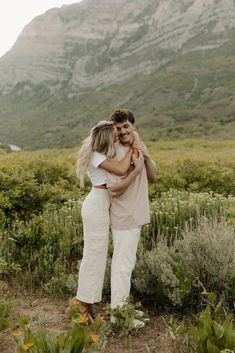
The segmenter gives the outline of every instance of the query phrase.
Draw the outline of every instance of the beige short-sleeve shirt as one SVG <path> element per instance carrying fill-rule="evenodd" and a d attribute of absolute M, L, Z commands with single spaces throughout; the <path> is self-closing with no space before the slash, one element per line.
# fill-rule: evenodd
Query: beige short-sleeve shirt
<path fill-rule="evenodd" d="M 130 229 L 149 223 L 150 221 L 149 199 L 148 194 L 148 186 L 147 175 L 145 165 L 140 172 L 125 191 L 123 194 L 111 198 L 111 206 L 110 210 L 111 228 L 121 230 Z M 115 145 L 116 157 L 119 160 L 123 158 L 129 149 L 129 147 L 123 146 L 118 141 Z M 107 186 L 110 187 L 121 181 L 121 177 L 108 173 L 108 177 Z"/>

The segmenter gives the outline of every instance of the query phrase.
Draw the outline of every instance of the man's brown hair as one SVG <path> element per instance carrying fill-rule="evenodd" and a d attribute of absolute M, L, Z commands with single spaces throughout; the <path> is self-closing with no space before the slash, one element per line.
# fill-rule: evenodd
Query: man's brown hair
<path fill-rule="evenodd" d="M 127 109 L 120 109 L 113 111 L 113 112 L 110 116 L 110 120 L 114 122 L 115 123 L 119 123 L 123 122 L 127 120 L 133 125 L 135 124 L 135 118 L 133 112 Z"/>

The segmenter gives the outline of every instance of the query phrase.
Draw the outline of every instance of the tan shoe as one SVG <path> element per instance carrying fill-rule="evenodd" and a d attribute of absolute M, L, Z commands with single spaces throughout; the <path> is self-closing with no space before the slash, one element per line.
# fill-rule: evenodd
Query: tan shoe
<path fill-rule="evenodd" d="M 73 298 L 70 302 L 69 306 L 64 313 L 72 315 L 71 314 L 71 308 L 72 306 L 77 308 L 79 312 L 82 316 L 87 316 L 89 325 L 94 322 L 94 317 L 93 306 L 92 304 L 83 302 L 75 298 Z"/>

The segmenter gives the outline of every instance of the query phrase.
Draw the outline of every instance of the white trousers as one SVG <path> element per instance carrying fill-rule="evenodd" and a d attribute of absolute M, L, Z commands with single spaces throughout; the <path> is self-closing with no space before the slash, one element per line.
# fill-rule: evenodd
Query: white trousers
<path fill-rule="evenodd" d="M 76 297 L 77 299 L 87 303 L 93 303 L 101 301 L 102 297 L 102 291 L 105 271 L 108 248 L 109 236 L 109 228 L 110 222 L 109 217 L 110 199 L 109 192 L 105 189 L 92 188 L 92 189 L 85 199 L 83 203 L 81 212 L 82 214 L 84 238 L 83 258 L 82 259 L 79 272 L 78 284 L 78 288 Z"/>
<path fill-rule="evenodd" d="M 113 236 L 114 250 L 112 261 L 111 274 L 111 308 L 114 308 L 118 306 L 123 304 L 129 295 L 130 291 L 131 283 L 131 275 L 135 265 L 136 261 L 136 254 L 140 235 L 141 227 L 125 230 L 117 230 L 112 229 Z"/>
<path fill-rule="evenodd" d="M 79 271 L 78 288 L 76 298 L 84 302 L 93 304 L 102 300 L 102 291 L 107 257 L 109 238 L 109 215 L 110 199 L 108 191 L 104 189 L 93 188 L 84 201 L 82 207 L 82 213 L 84 237 L 84 243 L 83 256 Z M 111 307 L 114 308 L 122 304 L 129 295 L 131 283 L 131 275 L 135 265 L 136 259 L 136 254 L 140 235 L 141 227 L 125 230 L 112 230 L 113 235 L 114 251 L 112 260 L 111 277 Z"/>

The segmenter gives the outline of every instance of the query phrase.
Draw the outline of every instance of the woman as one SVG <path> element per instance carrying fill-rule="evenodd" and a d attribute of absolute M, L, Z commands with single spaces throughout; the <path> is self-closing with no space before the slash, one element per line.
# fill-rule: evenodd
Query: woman
<path fill-rule="evenodd" d="M 83 203 L 81 212 L 82 214 L 84 237 L 84 241 L 83 258 L 80 266 L 78 284 L 78 288 L 76 297 L 72 303 L 78 306 L 80 313 L 87 316 L 87 320 L 92 321 L 92 304 L 101 301 L 102 292 L 107 256 L 109 237 L 109 218 L 110 194 L 116 195 L 115 187 L 108 190 L 106 186 L 107 178 L 107 172 L 111 172 L 123 176 L 126 174 L 133 160 L 134 168 L 121 180 L 122 192 L 128 187 L 131 182 L 139 173 L 144 163 L 143 155 L 140 153 L 138 157 L 133 155 L 133 149 L 131 149 L 121 161 L 114 160 L 114 141 L 116 137 L 115 130 L 113 122 L 107 121 L 101 121 L 93 127 L 89 136 L 83 143 L 79 153 L 77 164 L 77 175 L 80 181 L 81 188 L 84 184 L 84 176 L 87 172 L 93 186 Z"/>

